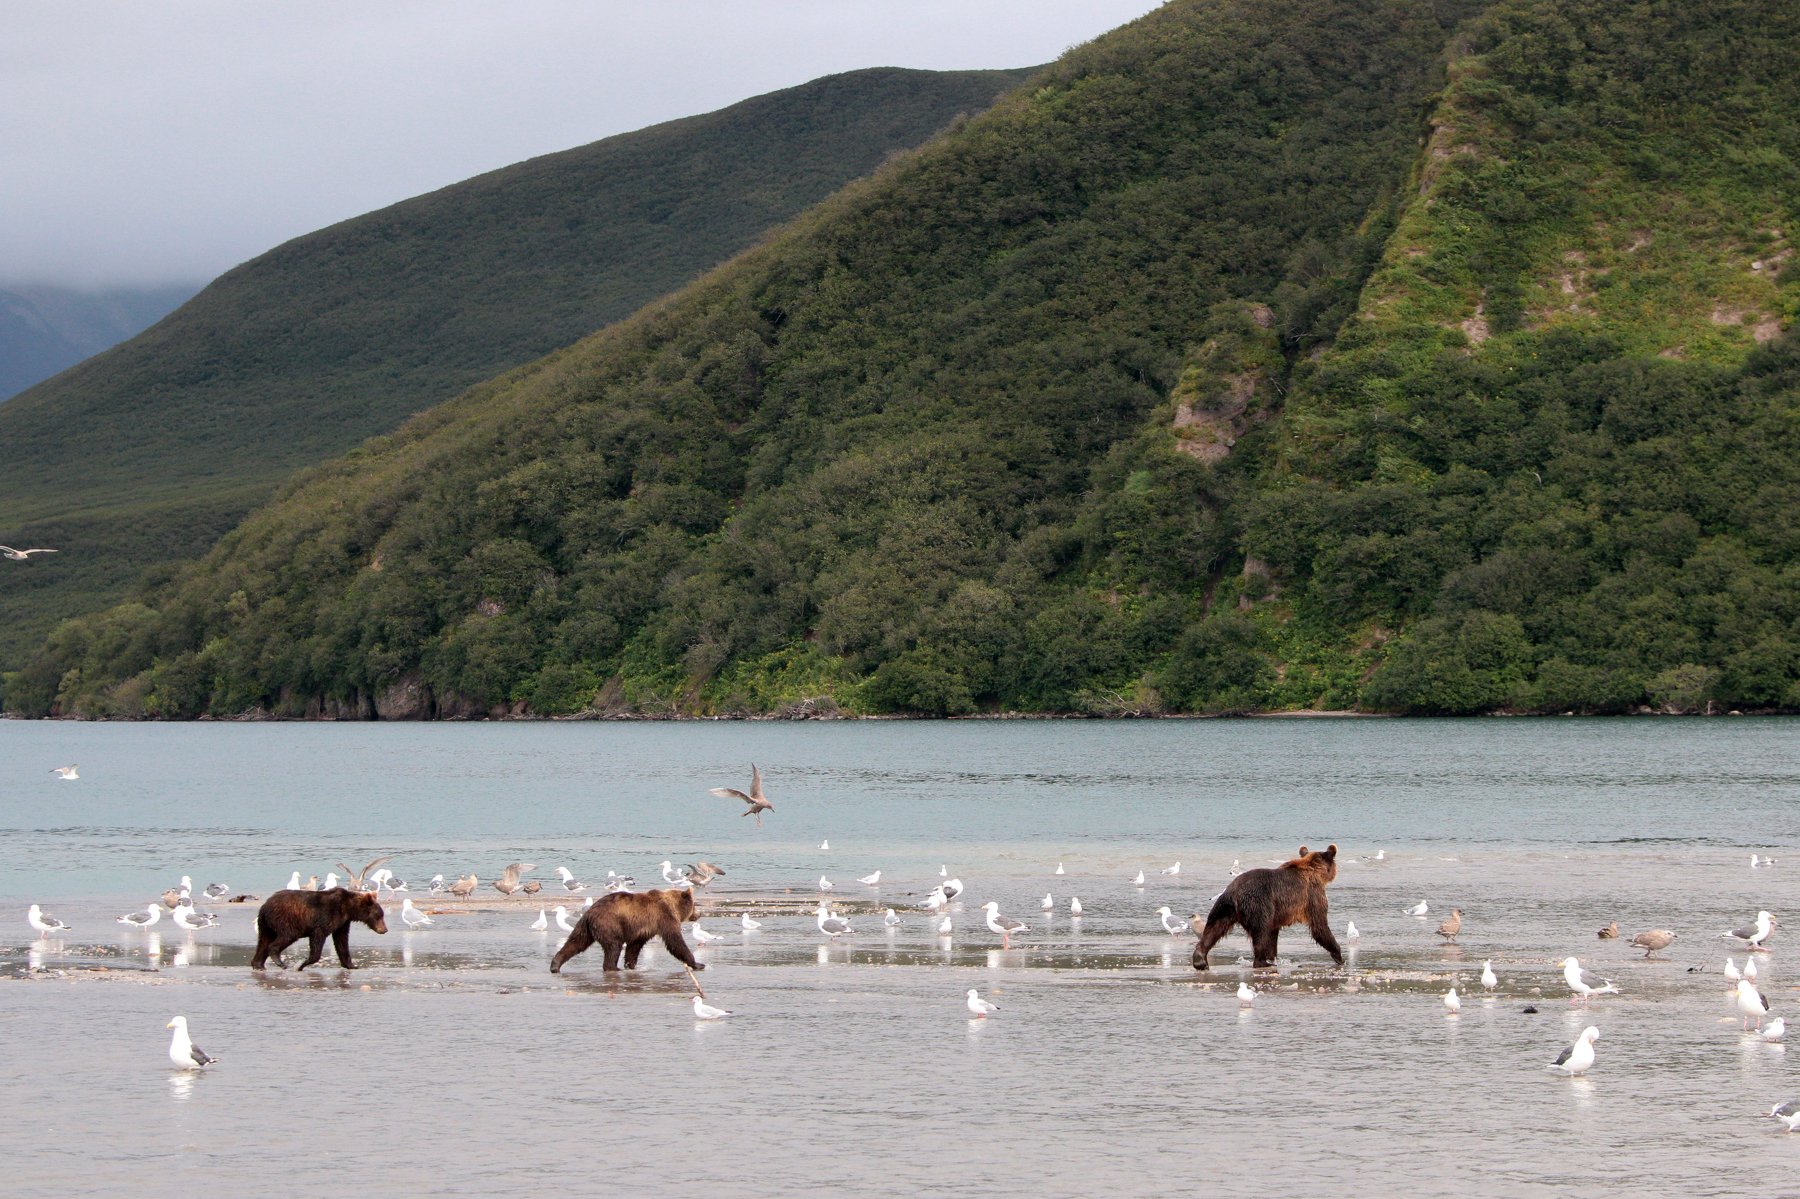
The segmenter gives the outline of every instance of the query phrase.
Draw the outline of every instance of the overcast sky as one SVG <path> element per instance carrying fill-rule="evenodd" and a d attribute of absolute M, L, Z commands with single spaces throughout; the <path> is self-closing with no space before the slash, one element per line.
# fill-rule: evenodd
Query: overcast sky
<path fill-rule="evenodd" d="M 204 280 L 291 237 L 494 168 L 846 70 L 877 65 L 943 69 L 1010 67 L 1037 64 L 1159 6 L 1153 0 L 446 0 L 0 0 L 0 281 L 86 285 Z"/>

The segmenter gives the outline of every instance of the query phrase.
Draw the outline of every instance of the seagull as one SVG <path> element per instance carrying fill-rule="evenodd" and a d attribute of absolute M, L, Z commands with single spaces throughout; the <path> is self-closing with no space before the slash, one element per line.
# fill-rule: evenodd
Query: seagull
<path fill-rule="evenodd" d="M 948 878 L 947 869 L 947 865 L 940 865 L 939 878 Z"/>
<path fill-rule="evenodd" d="M 1078 917 L 1082 915 L 1083 911 L 1082 905 L 1078 897 L 1072 897 L 1070 903 L 1070 913 L 1071 917 Z"/>
<path fill-rule="evenodd" d="M 447 887 L 443 874 L 439 873 L 434 875 L 430 881 L 429 886 L 429 891 L 434 894 L 446 891 Z"/>
<path fill-rule="evenodd" d="M 1406 914 L 1418 917 L 1422 917 L 1427 914 L 1429 909 L 1426 901 L 1421 900 L 1419 904 L 1412 908 L 1406 910 Z"/>
<path fill-rule="evenodd" d="M 144 912 L 133 912 L 122 915 L 116 918 L 116 922 L 142 928 L 151 926 L 159 921 L 163 910 L 160 906 L 153 904 L 148 906 Z"/>
<path fill-rule="evenodd" d="M 530 926 L 531 931 L 547 931 L 548 927 L 548 914 L 547 909 L 541 908 L 535 920 Z"/>
<path fill-rule="evenodd" d="M 1742 972 L 1744 978 L 1754 983 L 1757 979 L 1758 975 L 1758 971 L 1756 963 L 1752 956 L 1747 955 L 1745 965 Z"/>
<path fill-rule="evenodd" d="M 1378 849 L 1377 853 L 1374 856 L 1374 860 L 1379 861 L 1385 860 L 1385 849 Z"/>
<path fill-rule="evenodd" d="M 945 915 L 940 922 L 937 929 L 938 934 L 942 937 L 948 937 L 952 935 L 953 930 L 952 919 L 949 915 Z"/>
<path fill-rule="evenodd" d="M 1174 876 L 1179 875 L 1181 868 L 1181 863 L 1178 860 L 1169 867 L 1163 869 L 1160 873 L 1165 876 Z"/>
<path fill-rule="evenodd" d="M 887 908 L 885 912 L 883 920 L 886 927 L 893 928 L 900 925 L 902 921 L 893 908 Z"/>
<path fill-rule="evenodd" d="M 732 1016 L 734 1014 L 731 1010 L 714 1007 L 705 1003 L 701 996 L 695 995 L 692 1000 L 695 1017 L 702 1020 L 715 1020 Z"/>
<path fill-rule="evenodd" d="M 8 559 L 18 561 L 25 561 L 32 555 L 39 554 L 56 553 L 61 552 L 57 549 L 45 548 L 37 548 L 21 549 L 0 545 L 0 555 Z"/>
<path fill-rule="evenodd" d="M 218 917 L 211 913 L 198 913 L 190 902 L 176 906 L 172 913 L 172 919 L 176 925 L 185 930 L 191 931 L 218 926 Z"/>
<path fill-rule="evenodd" d="M 320 889 L 319 882 L 319 876 L 315 874 L 309 876 L 303 889 L 311 891 L 317 891 Z"/>
<path fill-rule="evenodd" d="M 1767 1114 L 1770 1118 L 1782 1119 L 1800 1114 L 1800 1098 L 1773 1105 Z"/>
<path fill-rule="evenodd" d="M 950 878 L 940 885 L 947 901 L 953 901 L 965 890 L 961 878 Z"/>
<path fill-rule="evenodd" d="M 748 806 L 743 816 L 753 816 L 759 828 L 761 813 L 765 811 L 773 811 L 773 805 L 765 798 L 759 768 L 752 762 L 752 776 L 749 794 L 734 788 L 720 787 L 711 789 L 709 793 L 722 798 L 734 798 L 745 802 Z M 828 846 L 821 844 L 822 850 Z"/>
<path fill-rule="evenodd" d="M 707 861 L 698 861 L 685 866 L 682 873 L 691 884 L 704 888 L 717 878 L 726 875 L 724 870 Z"/>
<path fill-rule="evenodd" d="M 834 884 L 825 876 L 821 875 L 818 885 L 819 892 L 828 892 L 834 889 Z"/>
<path fill-rule="evenodd" d="M 201 894 L 208 899 L 220 899 L 227 895 L 230 889 L 227 884 L 215 882 L 206 886 Z"/>
<path fill-rule="evenodd" d="M 352 871 L 350 867 L 340 861 L 335 864 L 346 873 L 347 879 L 345 885 L 352 891 L 362 891 L 364 878 L 377 867 L 392 859 L 392 855 L 385 855 L 372 859 L 359 871 Z M 184 875 L 183 880 L 184 889 L 188 886 L 188 879 Z M 326 889 L 330 889 L 329 882 Z"/>
<path fill-rule="evenodd" d="M 1235 877 L 1242 872 L 1242 868 L 1239 859 L 1234 859 L 1229 870 L 1228 877 Z"/>
<path fill-rule="evenodd" d="M 321 889 L 328 891 L 334 889 L 339 885 L 338 878 L 335 872 L 328 872 L 324 881 Z"/>
<path fill-rule="evenodd" d="M 1571 1077 L 1582 1074 L 1594 1064 L 1595 1056 L 1593 1045 L 1600 1035 L 1597 1027 L 1589 1026 L 1583 1030 L 1578 1039 L 1569 1047 L 1563 1050 L 1548 1068 Z"/>
<path fill-rule="evenodd" d="M 477 876 L 472 873 L 465 876 L 459 876 L 456 882 L 450 885 L 449 890 L 452 895 L 458 898 L 468 898 L 476 888 L 478 884 Z"/>
<path fill-rule="evenodd" d="M 1775 1017 L 1761 1028 L 1761 1039 L 1766 1042 L 1781 1042 L 1785 1034 L 1785 1022 L 1783 1017 Z"/>
<path fill-rule="evenodd" d="M 401 916 L 402 921 L 407 928 L 429 926 L 433 924 L 431 917 L 415 907 L 411 898 L 406 896 L 403 901 Z"/>
<path fill-rule="evenodd" d="M 567 933 L 574 932 L 576 926 L 569 921 L 567 907 L 558 904 L 554 909 L 555 922 L 560 931 Z M 714 934 L 708 933 L 702 936 L 702 931 L 696 923 L 693 928 L 697 940 L 703 941 L 718 939 Z"/>
<path fill-rule="evenodd" d="M 1723 970 L 1724 977 L 1728 980 L 1735 983 L 1743 978 L 1742 974 L 1736 966 L 1732 959 L 1728 957 Z"/>
<path fill-rule="evenodd" d="M 935 887 L 927 895 L 920 905 L 924 910 L 935 911 L 945 906 L 947 902 L 944 892 L 943 887 L 940 885 Z"/>
<path fill-rule="evenodd" d="M 175 1016 L 164 1027 L 174 1031 L 169 1048 L 170 1060 L 176 1068 L 187 1070 L 199 1070 L 218 1061 L 201 1050 L 190 1038 L 185 1016 Z"/>
<path fill-rule="evenodd" d="M 1352 942 L 1356 942 L 1360 940 L 1360 932 L 1356 927 L 1353 920 L 1348 922 L 1346 929 L 1346 940 Z"/>
<path fill-rule="evenodd" d="M 1564 977 L 1571 990 L 1585 1006 L 1592 994 L 1618 993 L 1617 987 L 1608 980 L 1599 979 L 1581 968 L 1577 957 L 1571 956 L 1563 960 Z"/>
<path fill-rule="evenodd" d="M 1753 925 L 1738 928 L 1722 935 L 1727 939 L 1734 939 L 1744 942 L 1748 949 L 1759 950 L 1767 948 L 1761 943 L 1770 936 L 1777 921 L 1775 917 L 1767 911 L 1759 911 Z"/>
<path fill-rule="evenodd" d="M 1619 926 L 1616 920 L 1598 930 L 1597 935 L 1599 939 L 1614 939 L 1618 937 L 1619 933 Z"/>
<path fill-rule="evenodd" d="M 1145 876 L 1142 870 L 1137 872 L 1133 881 L 1133 885 L 1140 888 L 1145 885 Z"/>
<path fill-rule="evenodd" d="M 1750 1016 L 1756 1016 L 1758 1032 L 1762 1029 L 1762 1017 L 1769 1009 L 1769 1002 L 1748 979 L 1739 979 L 1736 988 L 1736 1005 L 1743 1017 L 1743 1028 L 1748 1031 Z"/>
<path fill-rule="evenodd" d="M 1454 986 L 1443 996 L 1442 1001 L 1449 1015 L 1459 1014 L 1462 1005 L 1461 1000 Z"/>
<path fill-rule="evenodd" d="M 697 921 L 690 927 L 697 943 L 704 944 L 723 939 L 722 935 L 713 933 L 700 927 Z M 569 925 L 566 931 L 573 931 L 573 925 Z M 559 924 L 563 923 L 563 919 L 559 915 Z"/>
<path fill-rule="evenodd" d="M 40 905 L 33 903 L 28 907 L 27 918 L 29 925 L 43 936 L 49 933 L 71 931 L 71 927 L 64 922 L 42 911 Z"/>
<path fill-rule="evenodd" d="M 1240 981 L 1237 991 L 1237 995 L 1241 1007 L 1248 1008 L 1254 1003 L 1258 993 L 1245 981 Z"/>
<path fill-rule="evenodd" d="M 290 874 L 290 878 L 287 883 L 285 889 L 292 890 L 298 890 L 301 886 L 299 871 L 295 870 Z"/>
<path fill-rule="evenodd" d="M 520 889 L 519 879 L 522 872 L 536 869 L 533 864 L 515 862 L 509 864 L 505 867 L 501 878 L 490 884 L 504 895 L 510 895 Z"/>
<path fill-rule="evenodd" d="M 1776 864 L 1776 860 L 1771 857 L 1763 856 L 1759 858 L 1758 854 L 1752 853 L 1750 865 L 1752 869 L 1772 867 Z"/>
<path fill-rule="evenodd" d="M 834 939 L 852 931 L 848 919 L 831 914 L 825 901 L 821 900 L 816 915 L 816 922 L 820 932 Z"/>
<path fill-rule="evenodd" d="M 684 876 L 675 870 L 670 860 L 664 860 L 659 866 L 661 877 L 666 884 L 673 884 L 685 881 Z"/>
<path fill-rule="evenodd" d="M 741 927 L 744 932 L 756 931 L 762 927 L 761 922 L 753 919 L 748 912 L 741 913 Z"/>
<path fill-rule="evenodd" d="M 1436 931 L 1439 935 L 1445 938 L 1447 943 L 1454 941 L 1461 927 L 1462 919 L 1462 914 L 1459 908 L 1453 908 L 1451 915 L 1439 924 Z"/>
<path fill-rule="evenodd" d="M 49 772 L 56 775 L 59 779 L 72 781 L 80 778 L 78 771 L 78 764 L 54 768 Z"/>
<path fill-rule="evenodd" d="M 875 886 L 879 883 L 881 872 L 878 870 L 869 875 L 861 877 L 856 880 L 861 884 L 867 886 Z"/>
<path fill-rule="evenodd" d="M 1040 904 L 1041 910 L 1048 912 L 1053 911 L 1054 907 L 1053 896 L 1047 892 Z"/>
<path fill-rule="evenodd" d="M 1666 948 L 1675 940 L 1677 935 L 1672 931 L 1664 929 L 1653 929 L 1638 933 L 1629 940 L 1628 944 L 1645 949 L 1647 959 L 1659 951 Z"/>
<path fill-rule="evenodd" d="M 1029 932 L 1029 928 L 1019 921 L 999 915 L 997 902 L 990 901 L 982 906 L 987 913 L 987 924 L 991 931 L 999 933 L 1003 936 L 1003 948 L 1010 948 L 1010 936 L 1019 933 Z"/>
<path fill-rule="evenodd" d="M 1162 924 L 1168 935 L 1175 936 L 1187 928 L 1187 923 L 1174 917 L 1169 907 L 1163 905 L 1157 912 L 1161 919 Z"/>
<path fill-rule="evenodd" d="M 967 993 L 967 1007 L 976 1019 L 985 1019 L 989 1012 L 1000 1010 L 998 1005 L 980 998 L 977 989 L 971 988 Z"/>
<path fill-rule="evenodd" d="M 1497 975 L 1492 971 L 1491 959 L 1484 961 L 1480 979 L 1481 985 L 1487 990 L 1491 992 L 1497 987 L 1498 981 Z"/>
<path fill-rule="evenodd" d="M 565 866 L 557 866 L 556 871 L 561 879 L 565 891 L 572 893 L 579 893 L 587 890 L 586 885 L 579 882 Z M 441 876 L 438 877 L 441 882 Z"/>
<path fill-rule="evenodd" d="M 635 885 L 635 880 L 634 876 L 617 875 L 609 868 L 607 882 L 607 889 L 612 892 L 616 892 L 626 890 Z"/>
<path fill-rule="evenodd" d="M 829 850 L 829 844 L 828 839 L 822 839 L 819 849 L 822 850 Z"/>
<path fill-rule="evenodd" d="M 1058 876 L 1064 875 L 1065 872 L 1063 863 L 1059 862 L 1058 863 L 1053 873 Z"/>

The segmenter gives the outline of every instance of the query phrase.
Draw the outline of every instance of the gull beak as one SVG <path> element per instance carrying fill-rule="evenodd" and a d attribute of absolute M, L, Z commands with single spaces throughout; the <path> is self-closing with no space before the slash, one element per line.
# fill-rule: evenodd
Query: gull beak
<path fill-rule="evenodd" d="M 172 1029 L 176 1027 L 175 1022 L 172 1018 L 165 1026 L 165 1029 Z"/>

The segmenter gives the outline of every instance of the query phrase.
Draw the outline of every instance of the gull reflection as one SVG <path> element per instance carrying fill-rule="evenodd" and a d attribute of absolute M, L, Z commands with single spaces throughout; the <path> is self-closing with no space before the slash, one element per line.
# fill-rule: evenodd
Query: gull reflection
<path fill-rule="evenodd" d="M 160 956 L 162 949 L 161 935 L 155 932 L 147 934 L 145 945 L 146 956 L 152 965 L 160 964 Z"/>
<path fill-rule="evenodd" d="M 169 1082 L 171 1101 L 186 1102 L 191 1096 L 199 1071 L 185 1070 L 171 1071 Z"/>

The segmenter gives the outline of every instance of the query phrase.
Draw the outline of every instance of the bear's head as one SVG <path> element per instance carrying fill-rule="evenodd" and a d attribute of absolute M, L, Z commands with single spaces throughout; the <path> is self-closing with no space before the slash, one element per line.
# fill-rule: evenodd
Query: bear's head
<path fill-rule="evenodd" d="M 1311 853 L 1305 845 L 1300 846 L 1296 858 L 1286 864 L 1305 871 L 1322 883 L 1329 883 L 1335 879 L 1337 871 L 1335 859 L 1338 847 L 1332 842 L 1325 851 Z"/>
<path fill-rule="evenodd" d="M 352 895 L 348 910 L 352 919 L 362 922 L 379 935 L 387 932 L 383 909 L 373 893 L 357 893 Z"/>
<path fill-rule="evenodd" d="M 697 918 L 697 910 L 691 889 L 679 888 L 662 891 L 663 899 L 679 921 L 688 922 Z"/>

